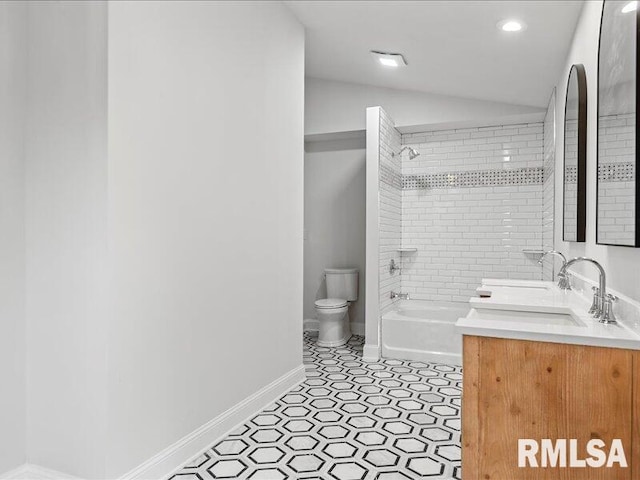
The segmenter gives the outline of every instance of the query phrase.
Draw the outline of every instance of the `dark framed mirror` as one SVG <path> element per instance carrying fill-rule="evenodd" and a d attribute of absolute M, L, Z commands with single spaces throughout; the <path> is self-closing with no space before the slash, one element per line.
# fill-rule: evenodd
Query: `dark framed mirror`
<path fill-rule="evenodd" d="M 587 86 L 584 66 L 580 64 L 574 64 L 570 71 L 567 86 L 565 104 L 564 133 L 563 226 L 563 240 L 569 242 L 584 242 L 586 229 L 586 146 L 587 124 Z"/>
<path fill-rule="evenodd" d="M 638 51 L 637 44 L 639 32 L 637 2 L 608 0 L 604 2 L 601 20 L 598 58 L 597 173 L 596 244 L 640 247 L 638 189 L 636 165 L 638 134 L 636 120 L 638 97 L 637 87 Z"/>

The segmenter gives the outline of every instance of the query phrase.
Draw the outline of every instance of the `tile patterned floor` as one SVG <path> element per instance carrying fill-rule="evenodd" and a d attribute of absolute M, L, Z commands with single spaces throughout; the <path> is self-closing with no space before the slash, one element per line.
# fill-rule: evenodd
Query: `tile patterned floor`
<path fill-rule="evenodd" d="M 172 480 L 247 479 L 279 480 L 284 479 L 385 480 L 416 479 L 460 479 L 460 433 L 461 369 L 457 366 L 390 360 L 371 363 L 361 361 L 363 338 L 354 335 L 347 346 L 336 348 L 316 347 L 314 333 L 304 333 L 304 358 L 307 380 L 250 420 L 173 476 Z"/>

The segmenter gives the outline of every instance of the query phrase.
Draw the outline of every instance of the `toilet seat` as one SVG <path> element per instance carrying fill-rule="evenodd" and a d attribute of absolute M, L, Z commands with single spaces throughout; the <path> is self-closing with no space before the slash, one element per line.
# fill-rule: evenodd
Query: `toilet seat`
<path fill-rule="evenodd" d="M 320 299 L 315 302 L 315 307 L 319 309 L 330 309 L 339 308 L 343 307 L 348 306 L 348 302 L 343 299 L 329 298 L 327 299 Z"/>

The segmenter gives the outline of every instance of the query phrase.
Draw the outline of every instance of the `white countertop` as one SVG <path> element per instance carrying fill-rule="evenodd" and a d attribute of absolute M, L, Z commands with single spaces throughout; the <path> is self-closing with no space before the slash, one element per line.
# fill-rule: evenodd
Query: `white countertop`
<path fill-rule="evenodd" d="M 561 291 L 554 282 L 490 279 L 484 279 L 478 291 L 484 294 L 491 293 L 489 298 L 474 297 L 470 299 L 471 312 L 467 316 L 457 321 L 456 328 L 459 333 L 470 335 L 572 344 L 633 349 L 640 350 L 640 333 L 630 328 L 619 319 L 617 324 L 605 325 L 592 318 L 587 312 L 590 306 L 590 301 L 572 291 Z M 511 315 L 505 311 L 513 311 Z"/>

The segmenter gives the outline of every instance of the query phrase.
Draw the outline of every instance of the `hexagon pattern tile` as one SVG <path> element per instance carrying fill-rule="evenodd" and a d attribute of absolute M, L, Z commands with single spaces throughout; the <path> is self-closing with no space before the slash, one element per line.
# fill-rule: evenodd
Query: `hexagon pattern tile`
<path fill-rule="evenodd" d="M 363 338 L 355 335 L 345 347 L 329 348 L 316 346 L 317 333 L 304 333 L 304 359 L 308 379 L 241 426 L 172 476 L 171 480 L 250 479 L 276 480 L 287 479 L 372 480 L 415 479 L 461 479 L 460 423 L 461 368 L 457 366 L 385 359 L 379 362 L 363 362 L 362 357 Z"/>

